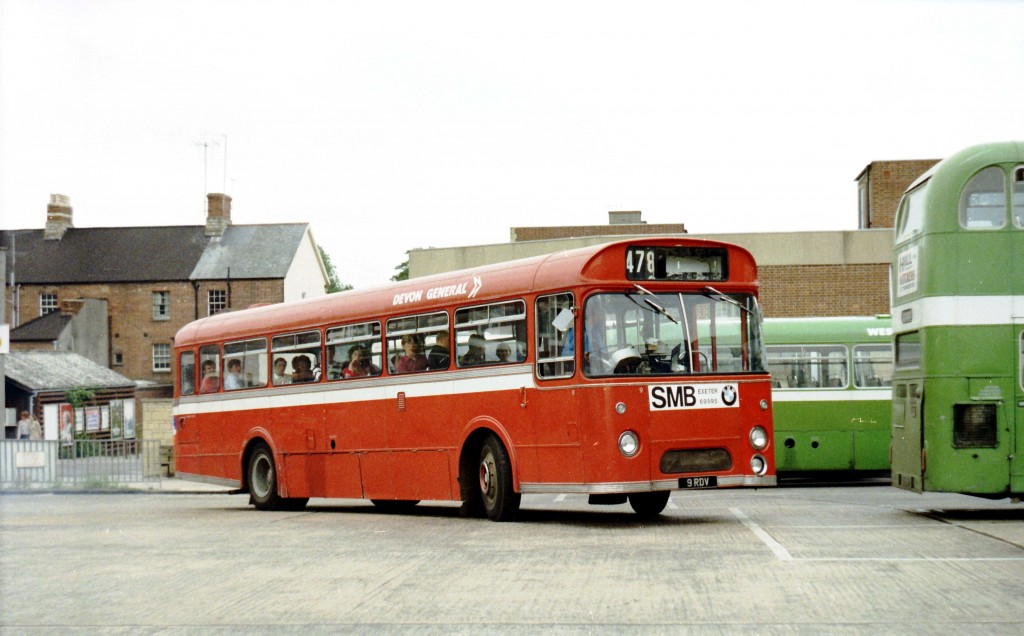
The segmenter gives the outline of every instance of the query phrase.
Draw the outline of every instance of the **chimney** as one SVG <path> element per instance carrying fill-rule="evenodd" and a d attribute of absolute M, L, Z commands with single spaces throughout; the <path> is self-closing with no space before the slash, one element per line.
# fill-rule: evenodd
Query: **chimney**
<path fill-rule="evenodd" d="M 641 220 L 642 212 L 640 211 L 609 211 L 609 225 L 619 225 L 634 224 L 638 225 L 647 223 Z"/>
<path fill-rule="evenodd" d="M 50 202 L 47 207 L 47 216 L 44 234 L 44 240 L 60 240 L 68 229 L 73 227 L 72 216 L 72 208 L 70 204 L 70 197 L 59 194 L 50 194 Z"/>
<path fill-rule="evenodd" d="M 210 193 L 207 195 L 208 201 L 208 214 L 205 229 L 205 235 L 208 237 L 218 237 L 222 236 L 225 230 L 231 223 L 231 198 L 229 195 L 217 193 Z"/>

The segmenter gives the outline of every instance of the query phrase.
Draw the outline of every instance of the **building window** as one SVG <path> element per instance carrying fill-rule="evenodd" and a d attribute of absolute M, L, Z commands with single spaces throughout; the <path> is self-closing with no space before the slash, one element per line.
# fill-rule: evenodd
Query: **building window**
<path fill-rule="evenodd" d="M 224 311 L 227 307 L 227 299 L 225 290 L 208 290 L 208 315 L 213 315 Z"/>
<path fill-rule="evenodd" d="M 57 294 L 53 293 L 41 293 L 39 301 L 40 305 L 40 316 L 56 311 L 58 308 Z"/>
<path fill-rule="evenodd" d="M 155 372 L 168 372 L 171 368 L 171 359 L 170 344 L 154 344 L 152 347 L 152 370 Z"/>
<path fill-rule="evenodd" d="M 166 291 L 152 292 L 152 316 L 154 320 L 169 320 L 170 316 L 170 294 Z"/>

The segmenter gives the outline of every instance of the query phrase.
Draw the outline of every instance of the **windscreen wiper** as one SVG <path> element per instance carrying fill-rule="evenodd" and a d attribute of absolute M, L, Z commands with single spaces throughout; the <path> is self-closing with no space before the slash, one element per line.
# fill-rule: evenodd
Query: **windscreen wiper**
<path fill-rule="evenodd" d="M 680 322 L 676 319 L 663 307 L 649 298 L 643 298 L 645 304 L 646 304 L 657 313 L 667 318 L 677 325 Z M 634 286 L 641 294 L 654 296 L 654 294 L 638 284 L 634 284 Z M 625 296 L 635 303 L 628 291 Z"/>

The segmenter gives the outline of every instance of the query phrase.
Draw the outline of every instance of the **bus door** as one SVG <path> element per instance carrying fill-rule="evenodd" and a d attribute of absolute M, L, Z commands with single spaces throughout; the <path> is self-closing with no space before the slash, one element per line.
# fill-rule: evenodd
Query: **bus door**
<path fill-rule="evenodd" d="M 922 451 L 924 447 L 923 402 L 923 376 L 921 372 L 921 353 L 920 332 L 916 331 L 897 335 L 896 342 L 895 362 L 897 369 L 908 369 L 917 373 L 899 373 L 893 384 L 892 411 L 891 473 L 893 485 L 908 490 L 923 492 L 924 469 Z"/>

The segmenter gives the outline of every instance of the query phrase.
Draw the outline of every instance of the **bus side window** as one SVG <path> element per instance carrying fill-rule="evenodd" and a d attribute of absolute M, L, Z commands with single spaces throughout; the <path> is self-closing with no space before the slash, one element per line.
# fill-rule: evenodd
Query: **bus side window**
<path fill-rule="evenodd" d="M 277 381 L 283 384 L 296 384 L 314 382 L 320 380 L 321 370 L 321 335 L 319 330 L 275 336 L 272 340 L 272 359 L 282 358 L 286 361 L 285 379 Z"/>
<path fill-rule="evenodd" d="M 196 386 L 195 381 L 195 354 L 191 351 L 181 352 L 179 359 L 179 388 L 180 395 L 194 395 Z"/>
<path fill-rule="evenodd" d="M 559 378 L 572 376 L 575 371 L 575 358 L 567 344 L 574 335 L 573 325 L 575 321 L 573 316 L 574 298 L 570 292 L 537 297 L 535 305 L 536 373 L 541 378 Z M 563 350 L 568 354 L 563 356 Z"/>
<path fill-rule="evenodd" d="M 456 359 L 459 367 L 501 364 L 518 362 L 525 358 L 525 351 L 520 351 L 519 341 L 525 341 L 526 327 L 525 301 L 517 300 L 489 305 L 460 309 L 455 312 Z M 513 351 L 517 354 L 513 358 Z"/>
<path fill-rule="evenodd" d="M 1016 228 L 1024 229 L 1024 166 L 1014 168 L 1011 199 L 1012 209 L 1012 213 Z"/>
<path fill-rule="evenodd" d="M 224 365 L 225 371 L 223 384 L 225 390 L 233 390 L 266 386 L 268 377 L 267 350 L 267 342 L 265 338 L 259 338 L 240 342 L 226 343 L 224 347 Z"/>
<path fill-rule="evenodd" d="M 439 365 L 431 366 L 428 362 L 427 352 L 440 353 L 434 349 L 442 348 L 449 333 L 449 319 L 446 311 L 393 319 L 387 321 L 386 328 L 387 360 L 389 374 L 401 374 L 443 370 L 447 368 Z"/>
<path fill-rule="evenodd" d="M 216 392 L 220 387 L 219 366 L 220 357 L 218 345 L 208 345 L 200 348 L 200 382 L 199 393 L 209 393 Z"/>

